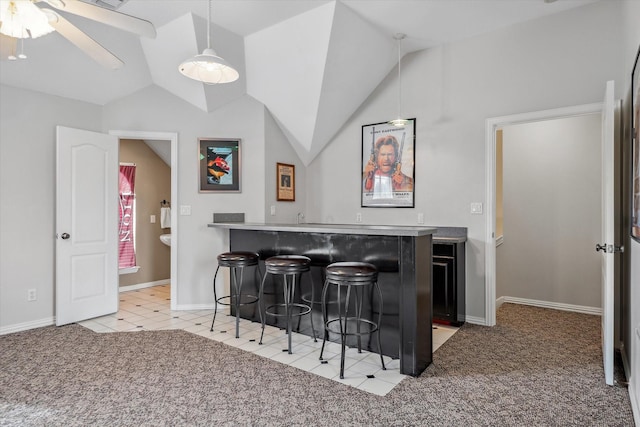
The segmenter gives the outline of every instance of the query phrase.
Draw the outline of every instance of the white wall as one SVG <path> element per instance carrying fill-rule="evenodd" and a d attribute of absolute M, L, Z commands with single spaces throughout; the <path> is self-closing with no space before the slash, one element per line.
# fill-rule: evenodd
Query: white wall
<path fill-rule="evenodd" d="M 496 297 L 511 297 L 570 306 L 591 312 L 598 312 L 601 307 L 601 255 L 593 250 L 595 243 L 601 240 L 601 118 L 600 113 L 582 116 L 542 121 L 505 127 L 503 131 L 503 159 L 504 243 L 496 249 L 497 269 Z"/>
<path fill-rule="evenodd" d="M 54 290 L 55 204 L 55 172 L 56 158 L 55 127 L 61 125 L 100 132 L 102 107 L 2 85 L 1 89 L 0 108 L 0 329 L 11 325 L 22 329 L 50 324 L 54 315 Z M 36 289 L 37 301 L 27 302 L 27 289 Z"/>
<path fill-rule="evenodd" d="M 388 120 L 394 117 L 397 82 L 392 72 L 375 91 L 307 170 L 307 175 L 322 178 L 308 181 L 308 193 L 315 196 L 308 199 L 307 211 L 311 221 L 355 222 L 356 212 L 362 211 L 363 223 L 417 224 L 417 213 L 424 212 L 426 225 L 468 226 L 466 299 L 467 315 L 484 320 L 484 270 L 485 220 L 483 215 L 470 215 L 470 202 L 485 202 L 485 122 L 487 118 L 597 102 L 602 102 L 606 80 L 624 81 L 621 66 L 623 62 L 621 16 L 621 4 L 617 2 L 601 2 L 564 13 L 514 26 L 480 37 L 408 55 L 403 62 L 403 111 L 407 117 L 416 117 L 416 209 L 360 209 L 359 160 L 341 163 L 341 168 L 335 168 L 336 159 L 358 159 L 361 151 L 360 130 L 362 125 Z"/>

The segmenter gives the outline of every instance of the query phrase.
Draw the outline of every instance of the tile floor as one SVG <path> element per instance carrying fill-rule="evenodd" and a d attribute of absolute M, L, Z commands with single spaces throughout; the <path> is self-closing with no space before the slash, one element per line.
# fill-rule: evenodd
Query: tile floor
<path fill-rule="evenodd" d="M 399 372 L 399 360 L 385 356 L 386 371 L 382 370 L 378 353 L 360 352 L 354 349 L 348 349 L 345 362 L 345 379 L 339 379 L 340 355 L 340 344 L 329 342 L 325 347 L 326 364 L 319 360 L 319 353 L 322 341 L 314 342 L 309 336 L 293 333 L 292 338 L 293 354 L 287 354 L 287 337 L 284 331 L 278 328 L 266 326 L 263 345 L 258 345 L 261 329 L 261 324 L 241 319 L 240 326 L 240 338 L 235 339 L 235 317 L 225 315 L 228 311 L 218 312 L 214 331 L 210 332 L 213 310 L 178 311 L 170 311 L 170 284 L 120 293 L 119 311 L 114 314 L 80 322 L 81 325 L 97 332 L 118 332 L 148 330 L 180 329 L 242 349 L 256 354 L 381 396 L 385 395 L 406 377 Z M 442 325 L 434 325 L 433 336 L 433 347 L 434 351 L 456 332 L 458 328 Z"/>

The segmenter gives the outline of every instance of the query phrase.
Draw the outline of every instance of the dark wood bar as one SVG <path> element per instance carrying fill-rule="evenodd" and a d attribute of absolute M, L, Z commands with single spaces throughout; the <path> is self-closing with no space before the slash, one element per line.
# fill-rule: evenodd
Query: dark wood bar
<path fill-rule="evenodd" d="M 323 279 L 323 269 L 330 263 L 342 261 L 364 261 L 375 265 L 379 272 L 379 282 L 383 294 L 382 339 L 382 350 L 385 355 L 400 359 L 400 373 L 417 377 L 432 362 L 432 286 L 432 234 L 437 230 L 427 227 L 380 226 L 320 224 L 297 224 L 289 225 L 234 223 L 212 223 L 208 226 L 229 229 L 230 250 L 254 251 L 259 253 L 262 260 L 274 255 L 295 254 L 308 256 L 312 261 L 312 277 L 316 284 L 315 301 L 319 301 L 320 290 Z M 256 310 L 248 309 L 240 315 L 256 321 Z M 321 325 L 320 309 L 314 311 L 316 325 Z M 310 329 L 303 327 L 301 332 L 310 334 Z"/>

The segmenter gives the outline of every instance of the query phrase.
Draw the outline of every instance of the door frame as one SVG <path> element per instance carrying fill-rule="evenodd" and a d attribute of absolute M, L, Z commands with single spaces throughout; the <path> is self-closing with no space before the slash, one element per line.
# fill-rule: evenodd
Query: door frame
<path fill-rule="evenodd" d="M 603 103 L 594 103 L 568 107 L 496 117 L 486 119 L 485 132 L 485 151 L 486 155 L 485 164 L 486 175 L 485 180 L 486 187 L 485 210 L 486 214 L 485 223 L 485 326 L 495 326 L 496 322 L 496 243 L 495 230 L 496 214 L 495 210 L 496 196 L 495 192 L 496 178 L 496 132 L 499 128 L 512 125 L 572 117 L 598 113 L 602 113 Z"/>
<path fill-rule="evenodd" d="M 172 207 L 178 206 L 178 134 L 174 132 L 156 132 L 140 131 L 118 130 L 110 130 L 108 134 L 118 136 L 118 141 L 121 139 L 152 140 L 163 140 L 170 141 L 171 147 L 171 198 L 170 202 Z M 171 217 L 170 276 L 170 306 L 171 310 L 177 310 L 178 280 L 178 225 L 177 215 L 174 208 L 174 213 Z"/>

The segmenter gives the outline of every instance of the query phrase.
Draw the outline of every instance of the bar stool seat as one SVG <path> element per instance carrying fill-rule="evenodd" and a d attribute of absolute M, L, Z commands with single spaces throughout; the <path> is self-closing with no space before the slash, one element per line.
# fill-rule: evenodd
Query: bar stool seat
<path fill-rule="evenodd" d="M 320 355 L 322 361 L 325 344 L 329 337 L 329 333 L 340 334 L 341 352 L 340 379 L 344 379 L 344 368 L 347 337 L 356 335 L 358 352 L 362 352 L 361 336 L 370 335 L 377 332 L 378 350 L 381 359 L 382 369 L 386 370 L 381 350 L 380 328 L 383 304 L 381 291 L 377 281 L 378 271 L 374 265 L 362 262 L 335 262 L 326 267 L 325 272 L 326 276 L 321 298 L 323 315 L 324 331 L 323 342 Z M 365 287 L 373 288 L 378 294 L 377 321 L 370 320 L 362 317 L 363 293 Z M 327 309 L 327 295 L 331 285 L 337 286 L 338 308 L 338 316 L 329 319 Z M 356 295 L 353 307 L 350 303 L 352 289 Z M 346 288 L 346 294 L 344 299 L 341 298 L 343 286 Z"/>
<path fill-rule="evenodd" d="M 267 315 L 285 318 L 288 338 L 288 353 L 292 355 L 291 345 L 292 317 L 300 317 L 307 314 L 311 315 L 313 303 L 307 304 L 303 302 L 296 302 L 296 281 L 298 283 L 303 272 L 310 272 L 310 265 L 311 261 L 309 257 L 298 255 L 280 255 L 269 258 L 265 260 L 265 273 L 260 288 L 259 299 L 263 299 L 265 282 L 268 275 L 281 275 L 283 278 L 283 292 L 284 302 L 271 304 L 264 308 L 264 301 L 261 305 L 262 332 L 259 344 L 262 344 L 266 320 Z M 315 330 L 313 323 L 313 316 L 310 316 L 311 325 L 314 341 L 317 341 Z M 314 295 L 314 288 L 313 279 L 310 275 L 311 281 L 311 295 Z M 284 313 L 278 310 L 284 308 Z"/>
<path fill-rule="evenodd" d="M 259 255 L 253 252 L 235 251 L 219 254 L 217 258 L 218 264 L 213 281 L 213 286 L 215 305 L 215 311 L 210 331 L 213 331 L 215 321 L 217 312 L 218 304 L 230 306 L 234 306 L 236 319 L 236 327 L 235 336 L 239 339 L 239 329 L 240 307 L 245 305 L 258 303 L 259 299 L 257 295 L 242 294 L 243 276 L 245 267 L 255 266 L 260 277 L 259 267 Z M 216 291 L 216 278 L 220 267 L 229 267 L 231 284 L 230 289 L 230 295 L 218 297 Z M 256 283 L 260 283 L 260 279 Z"/>

